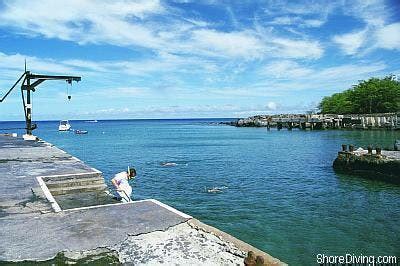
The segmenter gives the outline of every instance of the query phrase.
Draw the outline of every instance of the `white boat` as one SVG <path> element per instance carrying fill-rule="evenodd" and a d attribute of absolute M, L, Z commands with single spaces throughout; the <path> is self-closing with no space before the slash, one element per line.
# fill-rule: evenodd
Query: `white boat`
<path fill-rule="evenodd" d="M 59 131 L 69 131 L 71 127 L 71 125 L 70 125 L 68 120 L 63 120 L 61 121 L 60 122 L 59 127 Z"/>

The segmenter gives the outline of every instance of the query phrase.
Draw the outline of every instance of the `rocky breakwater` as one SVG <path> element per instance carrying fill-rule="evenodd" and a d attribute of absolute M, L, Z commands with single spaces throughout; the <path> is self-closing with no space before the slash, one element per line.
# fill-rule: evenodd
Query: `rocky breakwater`
<path fill-rule="evenodd" d="M 337 171 L 342 173 L 359 175 L 363 177 L 386 181 L 394 183 L 400 184 L 400 151 L 396 151 L 382 150 L 379 146 L 374 149 L 370 146 L 366 150 L 362 148 L 355 150 L 353 145 L 349 145 L 347 150 L 347 145 L 343 144 L 342 146 L 342 150 L 338 152 L 337 158 L 333 161 L 333 168 Z"/>
<path fill-rule="evenodd" d="M 293 128 L 317 130 L 315 129 L 357 129 L 368 130 L 375 129 L 400 130 L 400 113 L 381 113 L 379 114 L 299 114 L 285 114 L 263 115 L 258 115 L 245 118 L 241 118 L 236 121 L 225 123 L 226 124 L 239 127 L 264 127 L 268 128 L 275 127 L 278 129 L 286 128 L 290 130 Z"/>

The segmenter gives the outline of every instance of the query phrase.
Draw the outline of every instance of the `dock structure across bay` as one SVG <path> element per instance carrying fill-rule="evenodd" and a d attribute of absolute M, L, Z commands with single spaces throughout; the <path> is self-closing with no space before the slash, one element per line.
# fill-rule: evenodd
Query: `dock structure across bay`
<path fill-rule="evenodd" d="M 294 128 L 305 129 L 379 129 L 400 130 L 400 113 L 378 113 L 374 114 L 342 114 L 344 115 L 336 114 L 288 114 L 266 115 L 258 115 L 246 118 L 239 119 L 233 122 L 229 122 L 228 124 L 239 127 L 264 127 L 268 128 L 275 127 L 278 129 L 286 128 L 290 130 Z"/>
<path fill-rule="evenodd" d="M 190 216 L 154 199 L 150 199 L 123 203 L 117 202 L 105 193 L 108 189 L 101 172 L 89 166 L 51 144 L 39 139 L 38 141 L 26 141 L 12 135 L 2 134 L 0 140 L 0 263 L 51 261 L 61 257 L 68 263 L 90 262 L 105 263 L 109 261 L 139 265 L 151 264 L 182 265 L 287 265 L 278 259 L 224 232 L 205 224 Z"/>

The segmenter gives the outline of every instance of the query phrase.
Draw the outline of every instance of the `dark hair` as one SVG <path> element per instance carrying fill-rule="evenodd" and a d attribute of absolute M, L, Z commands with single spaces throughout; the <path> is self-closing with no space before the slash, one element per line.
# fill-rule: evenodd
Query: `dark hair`
<path fill-rule="evenodd" d="M 136 176 L 136 171 L 134 167 L 130 167 L 129 170 L 129 174 L 128 172 L 129 176 L 129 177 L 133 177 Z"/>

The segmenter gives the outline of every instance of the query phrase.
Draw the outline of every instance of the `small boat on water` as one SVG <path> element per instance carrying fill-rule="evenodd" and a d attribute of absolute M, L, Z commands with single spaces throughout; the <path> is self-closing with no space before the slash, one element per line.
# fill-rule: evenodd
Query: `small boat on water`
<path fill-rule="evenodd" d="M 75 134 L 87 134 L 88 132 L 89 131 L 83 130 L 75 130 Z"/>
<path fill-rule="evenodd" d="M 71 129 L 71 125 L 70 125 L 68 120 L 61 120 L 59 126 L 59 131 L 69 131 Z"/>
<path fill-rule="evenodd" d="M 97 123 L 99 121 L 95 120 L 92 120 L 88 121 L 85 122 L 89 123 Z"/>

